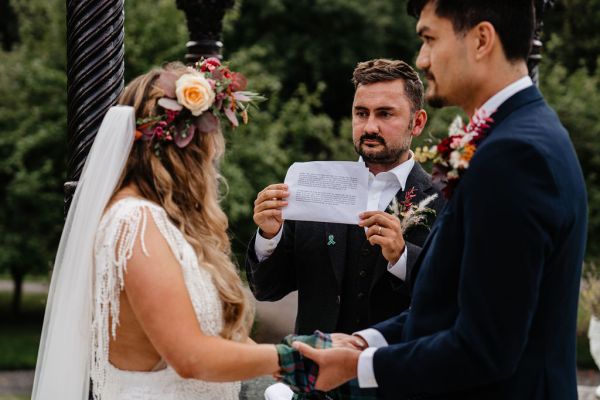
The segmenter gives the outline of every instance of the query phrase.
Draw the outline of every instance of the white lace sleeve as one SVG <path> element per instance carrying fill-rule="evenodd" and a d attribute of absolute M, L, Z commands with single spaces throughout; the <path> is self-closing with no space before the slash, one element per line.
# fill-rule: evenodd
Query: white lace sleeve
<path fill-rule="evenodd" d="M 94 254 L 94 294 L 92 330 L 92 355 L 90 376 L 93 383 L 93 389 L 94 399 L 98 399 L 106 380 L 106 373 L 109 362 L 109 350 L 110 334 L 115 340 L 117 327 L 119 324 L 120 294 L 124 287 L 124 277 L 128 261 L 132 256 L 136 240 L 140 241 L 141 249 L 144 255 L 150 256 L 145 243 L 145 234 L 149 216 L 153 219 L 159 230 L 169 244 L 177 258 L 178 254 L 176 245 L 177 239 L 172 231 L 172 227 L 165 212 L 158 207 L 139 201 L 121 201 L 112 206 L 100 222 L 96 238 Z"/>

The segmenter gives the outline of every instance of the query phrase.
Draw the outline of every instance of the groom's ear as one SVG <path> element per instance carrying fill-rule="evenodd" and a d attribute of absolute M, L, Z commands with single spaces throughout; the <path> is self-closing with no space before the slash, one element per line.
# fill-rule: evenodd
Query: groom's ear
<path fill-rule="evenodd" d="M 500 44 L 497 33 L 493 25 L 485 20 L 474 26 L 468 34 L 471 40 L 470 42 L 473 47 L 475 60 L 480 61 L 490 56 L 494 52 L 496 45 Z"/>

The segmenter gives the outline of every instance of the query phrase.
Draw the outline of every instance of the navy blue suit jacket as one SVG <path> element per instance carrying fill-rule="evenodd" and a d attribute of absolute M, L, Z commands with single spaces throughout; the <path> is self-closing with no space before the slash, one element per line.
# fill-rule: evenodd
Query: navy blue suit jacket
<path fill-rule="evenodd" d="M 576 400 L 575 332 L 578 296 L 587 225 L 587 203 L 583 176 L 567 132 L 534 86 L 513 95 L 492 116 L 494 122 L 486 138 L 481 144 L 446 209 L 436 222 L 419 258 L 411 308 L 403 314 L 374 326 L 387 340 L 390 346 L 378 349 L 374 356 L 374 371 L 381 393 L 388 399 L 410 398 L 441 399 Z"/>

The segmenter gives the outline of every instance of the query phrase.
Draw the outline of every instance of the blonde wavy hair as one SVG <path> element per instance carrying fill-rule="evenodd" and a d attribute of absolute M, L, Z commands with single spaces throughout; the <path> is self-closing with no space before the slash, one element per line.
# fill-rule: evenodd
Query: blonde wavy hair
<path fill-rule="evenodd" d="M 228 221 L 219 204 L 219 184 L 224 181 L 217 168 L 225 150 L 225 141 L 221 131 L 217 129 L 209 134 L 197 133 L 191 143 L 182 149 L 172 144 L 162 145 L 160 155 L 156 155 L 150 142 L 138 141 L 134 144 L 117 191 L 130 184 L 136 186 L 144 197 L 161 205 L 195 250 L 201 265 L 210 272 L 223 306 L 224 327 L 220 335 L 227 339 L 243 340 L 248 336 L 254 313 L 232 259 L 230 241 L 227 233 Z M 189 72 L 186 66 L 180 63 L 170 63 L 161 68 L 154 69 L 130 82 L 119 99 L 119 104 L 134 106 L 137 119 L 155 115 L 160 112 L 156 101 L 166 94 L 155 83 L 162 72 L 169 71 L 179 76 Z"/>

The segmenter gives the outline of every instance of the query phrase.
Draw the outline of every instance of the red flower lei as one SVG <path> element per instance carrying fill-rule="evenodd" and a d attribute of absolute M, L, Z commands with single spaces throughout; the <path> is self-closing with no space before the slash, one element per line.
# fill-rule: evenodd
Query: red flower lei
<path fill-rule="evenodd" d="M 420 162 L 433 160 L 432 179 L 435 186 L 440 188 L 447 199 L 451 197 L 462 176 L 468 168 L 477 148 L 485 137 L 493 120 L 488 113 L 483 110 L 477 110 L 466 127 L 459 116 L 450 124 L 448 135 L 429 148 L 425 147 L 415 149 L 415 159 Z"/>

